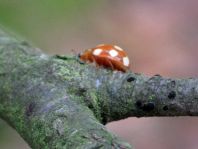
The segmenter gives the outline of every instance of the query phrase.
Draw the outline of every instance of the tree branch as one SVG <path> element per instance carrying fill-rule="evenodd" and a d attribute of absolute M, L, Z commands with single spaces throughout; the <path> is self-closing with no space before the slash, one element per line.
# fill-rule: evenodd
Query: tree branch
<path fill-rule="evenodd" d="M 33 149 L 60 149 L 67 148 L 71 149 L 82 148 L 131 148 L 130 145 L 122 141 L 112 134 L 107 131 L 104 125 L 102 125 L 94 115 L 95 114 L 99 117 L 99 110 L 94 114 L 87 106 L 85 100 L 95 101 L 94 106 L 98 102 L 91 99 L 96 97 L 95 92 L 89 93 L 90 97 L 86 99 L 81 93 L 86 93 L 81 89 L 80 91 L 78 86 L 82 85 L 77 83 L 80 81 L 84 84 L 83 78 L 88 79 L 89 76 L 84 76 L 88 70 L 89 66 L 86 66 L 86 70 L 84 73 L 85 65 L 80 65 L 75 59 L 67 60 L 63 60 L 48 56 L 44 54 L 37 49 L 30 46 L 27 42 L 14 39 L 2 31 L 0 31 L 0 117 L 2 118 L 18 131 L 18 132 L 27 142 Z M 89 87 L 90 81 L 85 84 Z M 91 67 L 93 72 L 94 67 Z"/>
<path fill-rule="evenodd" d="M 198 101 L 198 79 L 174 79 L 164 78 L 158 75 L 149 77 L 131 72 L 125 73 L 112 71 L 107 69 L 97 68 L 93 65 L 81 64 L 75 57 L 71 58 L 58 56 L 59 57 L 45 55 L 37 49 L 30 46 L 27 42 L 14 39 L 0 30 L 0 117 L 2 118 L 18 131 L 20 135 L 24 138 L 33 149 L 44 148 L 98 148 L 131 148 L 128 144 L 122 141 L 108 131 L 101 123 L 105 124 L 111 121 L 118 120 L 132 116 L 178 116 L 197 115 L 198 111 L 197 105 Z"/>

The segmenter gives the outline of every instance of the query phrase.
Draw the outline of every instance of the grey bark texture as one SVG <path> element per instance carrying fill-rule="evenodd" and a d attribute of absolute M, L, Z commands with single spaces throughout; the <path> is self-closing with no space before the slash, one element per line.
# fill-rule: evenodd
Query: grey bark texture
<path fill-rule="evenodd" d="M 133 148 L 127 143 L 119 139 L 118 137 L 107 131 L 104 125 L 109 122 L 126 118 L 132 116 L 140 117 L 145 116 L 198 116 L 198 79 L 180 79 L 164 78 L 159 75 L 149 77 L 131 72 L 124 73 L 96 67 L 92 64 L 83 64 L 78 61 L 76 57 L 49 56 L 43 53 L 38 49 L 33 47 L 24 41 L 13 38 L 1 30 L 0 33 L 0 116 L 15 129 L 27 142 L 32 149 L 66 149 L 87 148 L 124 149 Z"/>

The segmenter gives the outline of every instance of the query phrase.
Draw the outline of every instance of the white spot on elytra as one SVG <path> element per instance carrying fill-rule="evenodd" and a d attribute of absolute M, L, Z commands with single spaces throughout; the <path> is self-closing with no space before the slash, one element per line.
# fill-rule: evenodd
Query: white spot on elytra
<path fill-rule="evenodd" d="M 115 45 L 114 48 L 118 50 L 123 51 L 123 49 L 118 46 Z"/>
<path fill-rule="evenodd" d="M 118 54 L 119 53 L 115 50 L 113 49 L 109 51 L 110 56 L 112 57 L 116 57 Z"/>
<path fill-rule="evenodd" d="M 97 56 L 101 54 L 102 50 L 103 49 L 96 49 L 93 51 L 93 55 Z"/>
<path fill-rule="evenodd" d="M 124 57 L 123 60 L 123 64 L 128 67 L 129 65 L 129 58 L 128 57 Z"/>

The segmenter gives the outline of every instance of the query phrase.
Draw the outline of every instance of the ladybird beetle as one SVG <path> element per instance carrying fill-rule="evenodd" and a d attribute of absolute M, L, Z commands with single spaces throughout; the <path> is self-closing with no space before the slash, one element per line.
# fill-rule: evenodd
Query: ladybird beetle
<path fill-rule="evenodd" d="M 79 55 L 80 60 L 84 62 L 89 62 L 94 63 L 99 66 L 102 66 L 106 68 L 111 68 L 112 70 L 116 70 L 120 71 L 125 72 L 130 69 L 129 68 L 130 64 L 129 59 L 125 51 L 121 48 L 115 45 L 104 44 L 100 44 L 102 45 L 99 45 L 94 48 L 89 49 L 85 50 L 82 54 Z"/>

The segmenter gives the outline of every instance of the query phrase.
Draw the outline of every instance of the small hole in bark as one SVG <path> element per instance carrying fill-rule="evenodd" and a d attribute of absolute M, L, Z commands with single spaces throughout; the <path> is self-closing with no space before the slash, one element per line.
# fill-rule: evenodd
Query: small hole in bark
<path fill-rule="evenodd" d="M 129 77 L 128 79 L 127 77 L 127 82 L 132 82 L 136 80 L 137 79 L 133 77 Z"/>
<path fill-rule="evenodd" d="M 168 106 L 167 105 L 163 107 L 163 110 L 166 111 L 168 110 Z"/>
<path fill-rule="evenodd" d="M 171 91 L 168 96 L 169 99 L 174 99 L 176 96 L 176 92 L 175 91 Z"/>
<path fill-rule="evenodd" d="M 143 109 L 143 110 L 148 112 L 154 110 L 155 106 L 153 102 L 148 102 L 150 103 L 144 104 Z"/>
<path fill-rule="evenodd" d="M 137 100 L 136 102 L 136 106 L 139 108 L 143 107 L 142 106 L 142 101 L 141 100 Z"/>

